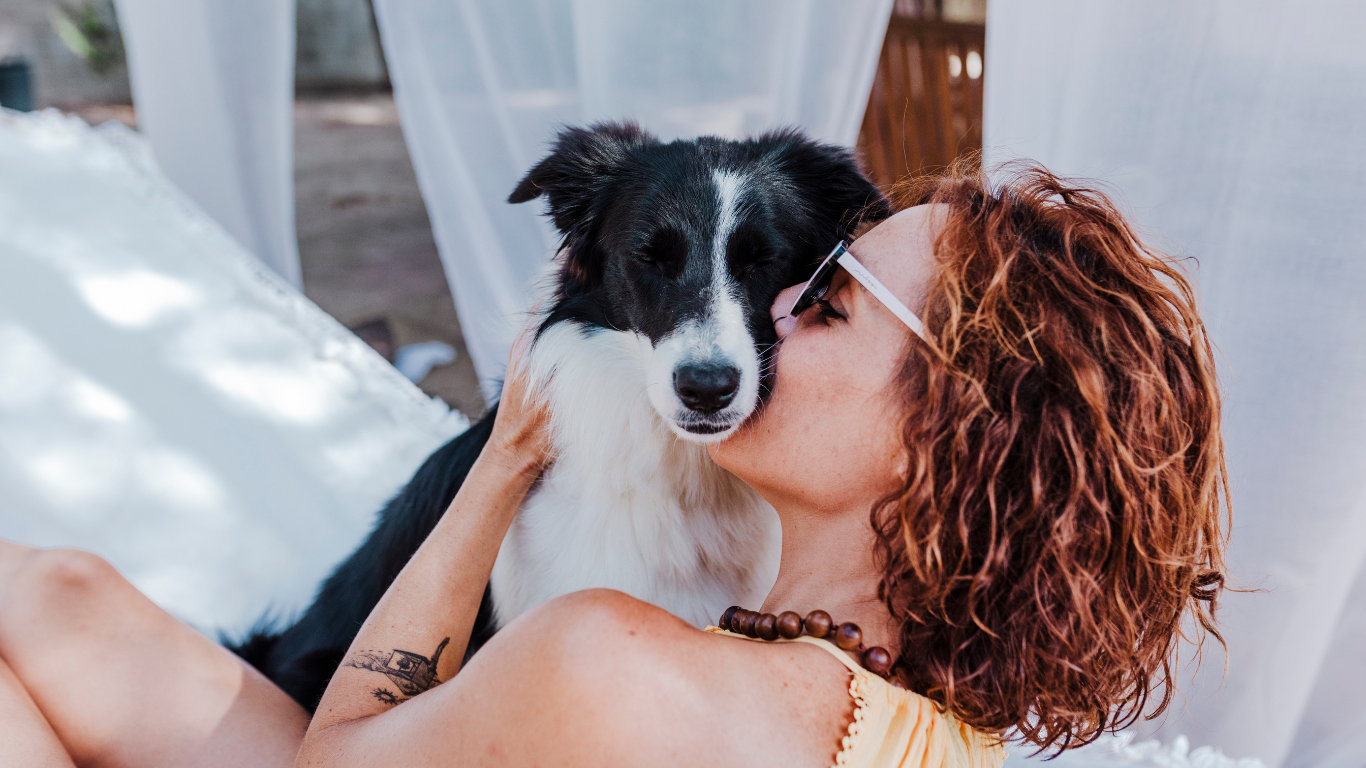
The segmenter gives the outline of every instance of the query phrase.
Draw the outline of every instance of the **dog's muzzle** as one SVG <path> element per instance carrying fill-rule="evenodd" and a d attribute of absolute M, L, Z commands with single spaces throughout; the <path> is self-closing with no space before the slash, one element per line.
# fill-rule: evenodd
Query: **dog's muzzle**
<path fill-rule="evenodd" d="M 733 365 L 706 362 L 702 363 L 686 363 L 677 367 L 673 375 L 674 392 L 685 407 L 698 414 L 708 415 L 726 408 L 736 397 L 742 378 L 741 371 Z"/>
<path fill-rule="evenodd" d="M 758 361 L 755 346 L 744 323 L 690 323 L 650 347 L 647 360 L 647 393 L 654 408 L 678 437 L 695 442 L 710 443 L 723 439 L 735 430 L 753 411 L 758 401 Z"/>

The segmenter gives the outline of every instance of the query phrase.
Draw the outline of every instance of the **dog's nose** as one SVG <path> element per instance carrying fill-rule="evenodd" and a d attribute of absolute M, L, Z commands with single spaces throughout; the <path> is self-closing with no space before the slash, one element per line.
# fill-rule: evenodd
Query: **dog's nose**
<path fill-rule="evenodd" d="M 679 366 L 674 373 L 674 388 L 680 400 L 692 411 L 707 414 L 717 411 L 727 406 L 734 398 L 741 380 L 741 373 L 737 368 L 727 365 L 689 363 Z"/>

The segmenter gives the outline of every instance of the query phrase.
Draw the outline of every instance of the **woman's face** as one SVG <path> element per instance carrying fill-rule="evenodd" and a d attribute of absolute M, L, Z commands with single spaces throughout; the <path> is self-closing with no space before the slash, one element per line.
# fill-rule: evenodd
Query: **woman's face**
<path fill-rule="evenodd" d="M 900 439 L 902 396 L 896 381 L 910 343 L 919 343 L 912 331 L 842 268 L 835 275 L 823 303 L 808 309 L 797 318 L 783 317 L 802 286 L 794 286 L 779 294 L 772 311 L 780 341 L 774 390 L 765 408 L 726 440 L 708 447 L 714 460 L 752 486 L 779 510 L 803 508 L 812 512 L 837 512 L 875 502 L 895 487 L 906 458 Z M 904 210 L 875 227 L 852 244 L 849 251 L 916 315 L 922 315 L 933 272 L 932 242 L 935 232 L 933 206 L 921 206 Z"/>

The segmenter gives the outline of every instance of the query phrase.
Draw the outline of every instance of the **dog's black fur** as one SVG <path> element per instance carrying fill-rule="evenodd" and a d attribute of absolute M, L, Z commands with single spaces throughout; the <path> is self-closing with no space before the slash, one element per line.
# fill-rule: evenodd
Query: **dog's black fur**
<path fill-rule="evenodd" d="M 550 213 L 569 250 L 541 330 L 562 322 L 637 332 L 654 342 L 666 335 L 704 289 L 688 283 L 688 219 L 706 216 L 716 205 L 698 180 L 721 164 L 761 179 L 765 192 L 730 237 L 727 259 L 754 306 L 745 321 L 761 350 L 777 340 L 767 310 L 779 291 L 808 277 L 815 264 L 860 221 L 890 216 L 890 204 L 860 172 L 848 150 L 814 142 L 791 130 L 738 142 L 712 138 L 662 143 L 630 124 L 603 124 L 587 129 L 563 130 L 550 154 L 519 183 L 508 202 L 521 203 L 547 193 Z M 322 585 L 314 602 L 293 625 L 277 633 L 264 625 L 233 649 L 312 712 L 362 623 L 447 508 L 491 433 L 496 409 L 429 457 L 402 491 L 386 505 L 369 537 Z M 488 589 L 466 656 L 475 652 L 495 630 Z M 771 366 L 764 366 L 761 394 L 770 388 Z"/>
<path fill-rule="evenodd" d="M 496 414 L 496 406 L 487 415 L 428 457 L 405 487 L 383 508 L 370 535 L 322 584 L 315 599 L 295 623 L 279 633 L 272 630 L 267 620 L 242 642 L 228 647 L 263 673 L 312 713 L 364 620 L 445 512 L 489 437 Z M 491 605 L 487 591 L 467 653 L 473 653 L 492 634 Z"/>

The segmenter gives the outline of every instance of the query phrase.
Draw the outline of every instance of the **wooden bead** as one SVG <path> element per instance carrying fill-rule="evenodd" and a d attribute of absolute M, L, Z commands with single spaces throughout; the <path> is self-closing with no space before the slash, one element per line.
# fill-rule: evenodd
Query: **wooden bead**
<path fill-rule="evenodd" d="M 855 623 L 847 622 L 836 626 L 829 614 L 821 610 L 812 611 L 804 620 L 796 612 L 786 611 L 779 615 L 751 611 L 732 605 L 721 616 L 718 623 L 719 628 L 750 637 L 771 641 L 781 638 L 795 639 L 805 632 L 815 638 L 831 638 L 836 646 L 846 651 L 861 651 L 859 658 L 863 666 L 871 672 L 889 680 L 895 687 L 904 687 L 903 681 L 891 674 L 893 661 L 889 652 L 880 646 L 862 650 L 862 631 Z"/>
<path fill-rule="evenodd" d="M 829 635 L 833 626 L 833 621 L 828 613 L 822 610 L 816 610 L 808 614 L 805 619 L 804 624 L 807 634 L 816 638 L 824 638 Z"/>
<path fill-rule="evenodd" d="M 778 615 L 776 627 L 778 635 L 786 639 L 793 639 L 801 635 L 803 627 L 802 617 L 794 611 L 787 611 Z"/>
<path fill-rule="evenodd" d="M 732 618 L 732 627 L 730 631 L 741 634 L 745 634 L 744 628 L 747 614 L 750 612 L 742 608 L 736 612 Z"/>
<path fill-rule="evenodd" d="M 776 627 L 777 617 L 770 613 L 764 613 L 755 621 L 755 632 L 758 637 L 767 641 L 772 641 L 778 639 L 779 635 Z"/>
<path fill-rule="evenodd" d="M 865 668 L 877 675 L 885 677 L 890 673 L 892 661 L 889 653 L 883 647 L 872 647 L 865 651 L 862 658 L 862 662 Z"/>
<path fill-rule="evenodd" d="M 758 617 L 758 613 L 753 611 L 745 610 L 740 619 L 740 632 L 749 637 L 755 637 L 755 622 Z"/>
<path fill-rule="evenodd" d="M 754 638 L 758 638 L 758 622 L 762 614 L 756 611 L 750 611 L 748 614 L 749 617 L 746 624 L 747 630 L 747 635 Z"/>
<path fill-rule="evenodd" d="M 843 650 L 850 651 L 857 649 L 861 644 L 862 640 L 861 631 L 857 625 L 849 622 L 840 625 L 835 632 L 834 643 Z"/>
<path fill-rule="evenodd" d="M 738 606 L 731 606 L 723 613 L 718 623 L 719 628 L 730 631 L 732 627 L 732 620 L 736 613 L 742 609 Z"/>

